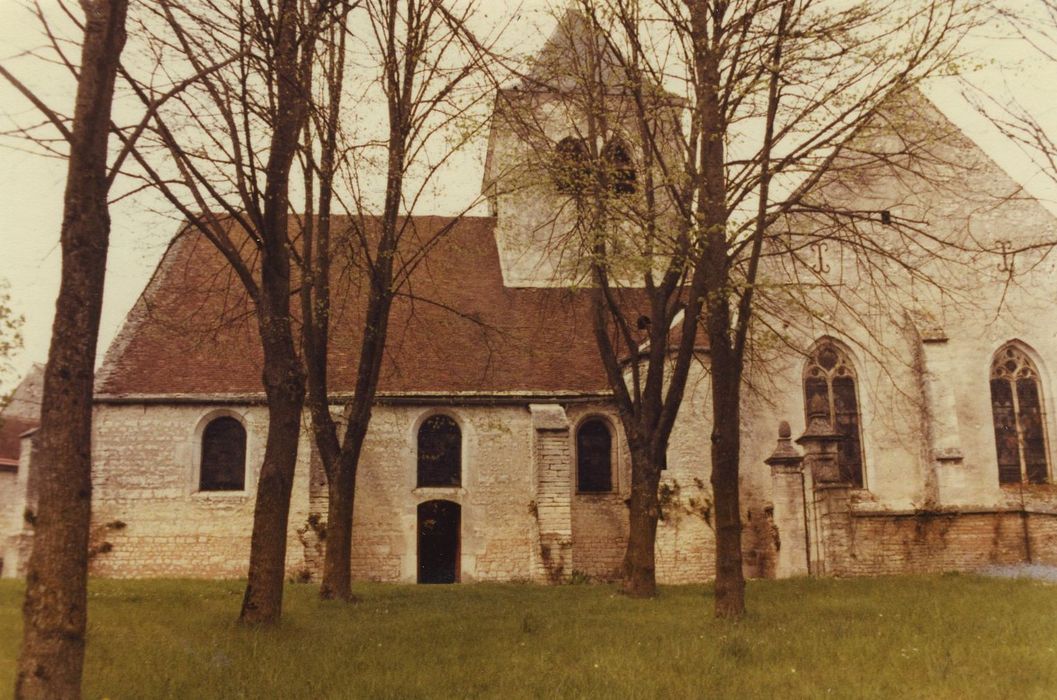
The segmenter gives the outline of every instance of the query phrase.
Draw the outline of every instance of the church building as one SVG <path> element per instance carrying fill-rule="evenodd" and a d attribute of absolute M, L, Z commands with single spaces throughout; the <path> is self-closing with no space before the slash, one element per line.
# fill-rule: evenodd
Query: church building
<path fill-rule="evenodd" d="M 745 569 L 747 576 L 858 575 L 977 569 L 988 565 L 1033 562 L 1057 565 L 1057 403 L 1057 259 L 1034 245 L 1057 240 L 1057 221 L 923 97 L 919 109 L 944 136 L 936 161 L 962 165 L 946 181 L 901 172 L 853 183 L 831 180 L 823 188 L 847 206 L 919 221 L 924 235 L 945 241 L 962 234 L 992 253 L 961 266 L 934 268 L 951 282 L 927 288 L 899 282 L 866 293 L 864 274 L 836 243 L 764 265 L 767 280 L 827 279 L 841 301 L 763 333 L 746 378 L 741 455 Z M 528 99 L 513 88 L 498 94 L 483 179 L 490 215 L 461 217 L 415 216 L 408 224 L 423 240 L 450 226 L 394 303 L 379 391 L 358 474 L 352 554 L 353 579 L 402 582 L 610 580 L 619 576 L 627 537 L 631 461 L 592 331 L 590 298 L 581 287 L 559 283 L 562 274 L 546 225 L 561 208 L 561 184 L 541 179 L 530 187 L 504 188 L 501 180 L 534 145 L 503 114 L 512 103 L 541 105 L 552 149 L 577 134 L 538 90 Z M 267 426 L 256 323 L 238 281 L 210 243 L 188 229 L 178 232 L 105 357 L 97 381 L 93 430 L 93 509 L 91 572 L 97 576 L 238 578 L 246 575 L 254 504 Z M 659 583 L 701 582 L 714 577 L 710 482 L 709 348 L 700 343 L 667 455 L 656 548 Z M 327 487 L 305 414 L 289 519 L 287 569 L 296 580 L 316 580 L 321 572 Z M 3 576 L 21 576 L 32 540 L 32 431 L 22 434 L 21 456 L 0 465 L 0 552 Z M 330 379 L 337 415 L 354 388 L 363 293 L 354 274 L 335 279 Z M 542 51 L 540 66 L 577 44 L 561 38 L 565 23 Z"/>

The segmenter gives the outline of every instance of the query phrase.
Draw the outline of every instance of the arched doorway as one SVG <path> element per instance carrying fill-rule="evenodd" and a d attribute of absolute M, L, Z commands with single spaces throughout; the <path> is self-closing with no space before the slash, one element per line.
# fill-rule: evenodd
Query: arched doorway
<path fill-rule="evenodd" d="M 456 503 L 444 500 L 435 500 L 422 503 L 417 507 L 418 534 L 418 583 L 454 583 L 459 581 L 461 514 L 460 506 Z"/>

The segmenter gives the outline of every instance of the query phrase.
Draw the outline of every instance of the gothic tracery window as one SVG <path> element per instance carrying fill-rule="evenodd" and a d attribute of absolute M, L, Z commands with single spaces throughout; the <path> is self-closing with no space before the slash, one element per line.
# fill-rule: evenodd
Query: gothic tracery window
<path fill-rule="evenodd" d="M 605 419 L 593 418 L 582 423 L 576 431 L 577 492 L 582 493 L 607 493 L 612 491 L 612 435 Z"/>
<path fill-rule="evenodd" d="M 805 412 L 810 415 L 813 406 L 821 406 L 827 413 L 832 428 L 843 437 L 839 447 L 838 466 L 841 479 L 859 488 L 864 487 L 861 433 L 861 418 L 859 410 L 854 369 L 846 353 L 833 342 L 823 341 L 816 346 L 808 361 L 804 375 Z"/>
<path fill-rule="evenodd" d="M 992 363 L 990 381 L 992 410 L 1000 483 L 1047 483 L 1049 470 L 1044 427 L 1044 416 L 1039 376 L 1036 368 L 1024 351 L 1015 345 L 1009 343 L 997 352 Z"/>
<path fill-rule="evenodd" d="M 209 422 L 202 434 L 199 479 L 199 491 L 240 491 L 245 489 L 246 431 L 240 421 L 234 417 L 222 416 Z"/>
<path fill-rule="evenodd" d="M 417 487 L 448 487 L 461 485 L 461 432 L 457 423 L 449 416 L 438 414 L 426 419 L 419 428 L 417 439 Z"/>

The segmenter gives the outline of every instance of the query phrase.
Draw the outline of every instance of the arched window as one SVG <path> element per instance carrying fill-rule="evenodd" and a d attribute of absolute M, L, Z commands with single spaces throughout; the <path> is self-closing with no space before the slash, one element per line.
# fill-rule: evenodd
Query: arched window
<path fill-rule="evenodd" d="M 1038 371 L 1031 360 L 1022 349 L 1009 343 L 997 352 L 992 363 L 990 379 L 991 399 L 1000 483 L 1047 483 L 1049 470 L 1047 456 L 1042 395 Z"/>
<path fill-rule="evenodd" d="M 558 192 L 565 194 L 576 194 L 582 192 L 589 183 L 590 175 L 590 155 L 586 142 L 582 139 L 567 136 L 557 143 L 555 155 L 555 181 Z"/>
<path fill-rule="evenodd" d="M 576 432 L 577 490 L 582 493 L 604 493 L 612 491 L 612 437 L 608 424 L 603 419 L 593 418 L 582 423 Z"/>
<path fill-rule="evenodd" d="M 245 489 L 246 432 L 241 422 L 234 417 L 222 416 L 209 422 L 202 434 L 199 491 L 240 491 Z"/>
<path fill-rule="evenodd" d="M 823 341 L 817 344 L 807 363 L 804 376 L 805 411 L 809 419 L 815 411 L 825 411 L 833 429 L 843 437 L 839 447 L 838 466 L 841 480 L 860 488 L 864 486 L 861 438 L 861 417 L 859 411 L 854 369 L 846 353 L 832 341 Z"/>
<path fill-rule="evenodd" d="M 424 421 L 418 431 L 417 444 L 417 487 L 440 487 L 459 486 L 461 482 L 461 432 L 456 422 L 448 416 L 439 414 L 431 416 Z"/>
<path fill-rule="evenodd" d="M 619 139 L 612 139 L 603 147 L 602 160 L 606 165 L 611 189 L 618 194 L 630 194 L 636 191 L 636 172 L 627 147 L 624 142 Z"/>

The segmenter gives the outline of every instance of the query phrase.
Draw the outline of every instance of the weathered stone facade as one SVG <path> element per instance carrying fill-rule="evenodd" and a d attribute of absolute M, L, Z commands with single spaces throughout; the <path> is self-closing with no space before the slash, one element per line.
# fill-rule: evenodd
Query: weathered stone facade
<path fill-rule="evenodd" d="M 614 415 L 598 402 L 501 405 L 499 401 L 492 405 L 426 406 L 382 403 L 375 411 L 358 481 L 354 523 L 353 574 L 359 579 L 413 582 L 417 579 L 416 512 L 418 504 L 439 498 L 460 504 L 462 515 L 460 563 L 461 581 L 506 580 L 562 581 L 575 574 L 611 579 L 620 569 L 627 526 L 624 502 L 629 478 L 627 457 L 616 442 L 612 494 L 577 494 L 573 464 L 575 425 L 588 416 L 604 416 L 619 433 Z M 95 414 L 93 543 L 108 543 L 92 560 L 93 573 L 106 576 L 240 577 L 245 574 L 252 517 L 254 473 L 249 474 L 245 492 L 200 492 L 196 488 L 202 426 L 219 415 L 237 416 L 247 427 L 247 464 L 259 466 L 267 415 L 263 405 L 217 407 L 207 403 L 144 404 L 100 401 Z M 290 518 L 288 568 L 292 577 L 318 575 L 321 551 L 310 522 L 326 519 L 325 484 L 312 467 L 312 450 L 305 432 L 300 453 Z M 440 412 L 455 419 L 462 433 L 462 479 L 459 487 L 416 487 L 415 434 L 425 418 Z M 693 580 L 695 570 L 707 578 L 710 542 L 693 533 L 707 526 L 682 513 L 670 515 L 663 529 L 662 576 L 670 580 Z M 693 559 L 695 551 L 704 557 L 687 568 L 680 563 Z M 692 471 L 673 462 L 672 474 Z"/>

